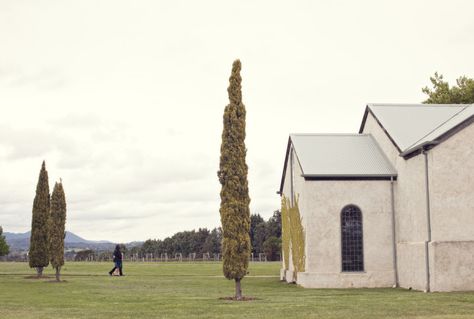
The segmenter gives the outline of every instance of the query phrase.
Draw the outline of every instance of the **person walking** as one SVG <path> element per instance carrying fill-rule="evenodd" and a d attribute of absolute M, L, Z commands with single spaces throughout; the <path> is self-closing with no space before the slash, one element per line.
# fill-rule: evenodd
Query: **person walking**
<path fill-rule="evenodd" d="M 113 253 L 114 267 L 109 273 L 112 277 L 113 272 L 117 269 L 119 270 L 119 275 L 122 276 L 123 276 L 122 269 L 122 265 L 123 255 L 120 249 L 120 245 L 117 244 Z"/>

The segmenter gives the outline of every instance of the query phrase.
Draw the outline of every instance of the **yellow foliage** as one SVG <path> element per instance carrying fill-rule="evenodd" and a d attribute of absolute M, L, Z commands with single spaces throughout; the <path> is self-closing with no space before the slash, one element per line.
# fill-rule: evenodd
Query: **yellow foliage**
<path fill-rule="evenodd" d="M 297 197 L 293 206 L 284 195 L 282 198 L 282 245 L 284 261 L 284 268 L 288 270 L 290 250 L 291 248 L 291 253 L 294 272 L 294 280 L 296 281 L 297 272 L 305 272 L 305 234 L 299 209 L 298 203 L 298 199 Z"/>
<path fill-rule="evenodd" d="M 305 272 L 305 234 L 304 229 L 302 225 L 302 220 L 299 209 L 298 202 L 298 198 L 296 198 L 294 205 L 290 208 L 289 212 L 289 216 L 291 243 L 291 248 L 292 258 L 294 269 L 294 279 L 296 282 L 297 272 Z"/>
<path fill-rule="evenodd" d="M 282 196 L 281 203 L 281 209 L 282 231 L 282 243 L 283 265 L 283 269 L 288 270 L 289 265 L 290 243 L 290 236 L 289 213 L 289 206 L 288 199 L 284 196 Z"/>

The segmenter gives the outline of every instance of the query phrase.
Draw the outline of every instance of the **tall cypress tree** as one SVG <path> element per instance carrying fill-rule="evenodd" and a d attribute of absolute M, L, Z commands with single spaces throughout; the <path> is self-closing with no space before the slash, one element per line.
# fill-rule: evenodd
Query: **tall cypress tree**
<path fill-rule="evenodd" d="M 229 79 L 228 95 L 230 102 L 225 108 L 223 119 L 223 128 L 220 161 L 220 169 L 218 173 L 219 180 L 222 186 L 220 194 L 221 200 L 220 211 L 223 234 L 222 248 L 223 262 L 223 271 L 226 278 L 235 280 L 236 288 L 235 297 L 238 301 L 242 299 L 241 281 L 247 273 L 249 258 L 251 251 L 251 246 L 249 233 L 250 229 L 250 218 L 248 184 L 247 178 L 248 170 L 245 158 L 246 154 L 245 140 L 246 110 L 242 101 L 240 68 L 242 63 L 237 59 L 233 64 L 232 73 Z"/>
<path fill-rule="evenodd" d="M 51 198 L 50 237 L 50 246 L 49 244 L 50 260 L 51 264 L 56 271 L 56 281 L 60 281 L 60 272 L 61 268 L 64 264 L 64 245 L 65 233 L 66 211 L 66 201 L 62 181 L 59 183 L 55 183 L 55 184 Z"/>
<path fill-rule="evenodd" d="M 45 167 L 45 162 L 43 161 L 36 190 L 36 194 L 33 205 L 32 214 L 32 224 L 30 241 L 29 260 L 29 264 L 31 268 L 36 268 L 38 276 L 42 276 L 43 268 L 49 265 L 48 239 L 49 229 L 50 205 L 50 198 L 48 180 L 48 174 Z"/>

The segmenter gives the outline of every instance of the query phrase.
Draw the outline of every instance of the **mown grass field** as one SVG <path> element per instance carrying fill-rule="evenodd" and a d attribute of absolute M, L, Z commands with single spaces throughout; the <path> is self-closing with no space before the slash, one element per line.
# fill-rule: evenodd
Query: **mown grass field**
<path fill-rule="evenodd" d="M 184 263 L 126 263 L 124 267 L 125 277 L 109 277 L 107 271 L 112 267 L 112 263 L 68 263 L 63 270 L 63 283 L 53 283 L 48 280 L 27 279 L 33 272 L 26 263 L 0 263 L 0 318 L 274 318 L 435 318 L 474 319 L 474 293 L 426 293 L 397 289 L 306 289 L 280 282 L 278 276 L 280 263 L 252 263 L 249 269 L 249 276 L 243 280 L 243 293 L 258 300 L 239 302 L 220 300 L 219 297 L 232 296 L 234 287 L 233 282 L 223 278 L 220 263 Z M 45 274 L 54 275 L 49 267 Z"/>

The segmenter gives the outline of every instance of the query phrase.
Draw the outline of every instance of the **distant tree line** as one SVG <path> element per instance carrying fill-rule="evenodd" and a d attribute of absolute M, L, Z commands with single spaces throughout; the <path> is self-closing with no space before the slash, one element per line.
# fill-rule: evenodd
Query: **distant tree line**
<path fill-rule="evenodd" d="M 196 258 L 202 258 L 204 254 L 208 254 L 211 258 L 217 254 L 221 255 L 222 231 L 220 227 L 211 230 L 204 228 L 199 228 L 198 230 L 184 231 L 175 234 L 162 240 L 158 239 L 149 239 L 144 242 L 143 245 L 130 248 L 122 247 L 125 256 L 129 258 L 137 255 L 141 257 L 147 254 L 152 254 L 157 258 L 166 253 L 169 258 L 173 258 L 177 254 L 182 254 L 183 257 L 188 257 L 189 254 L 196 253 Z M 251 215 L 250 236 L 252 247 L 252 252 L 257 258 L 260 253 L 266 254 L 267 260 L 279 260 L 281 248 L 281 211 L 277 211 L 266 221 L 258 214 Z M 85 258 L 87 253 L 82 253 L 78 258 Z M 88 253 L 91 254 L 94 252 L 90 251 Z"/>
<path fill-rule="evenodd" d="M 3 234 L 3 230 L 1 226 L 0 227 L 0 256 L 4 256 L 8 254 L 9 252 L 9 247 L 7 243 L 6 242 L 5 237 Z"/>
<path fill-rule="evenodd" d="M 210 230 L 204 227 L 197 230 L 183 231 L 175 234 L 162 240 L 158 239 L 148 239 L 141 245 L 131 247 L 122 244 L 121 250 L 127 259 L 134 258 L 143 258 L 152 256 L 156 259 L 161 258 L 163 254 L 167 254 L 168 258 L 172 259 L 179 254 L 184 258 L 188 258 L 190 254 L 196 253 L 195 259 L 201 259 L 206 254 L 211 260 L 218 255 L 221 256 L 222 231 L 220 227 Z M 281 211 L 275 211 L 273 215 L 266 221 L 258 214 L 251 215 L 250 236 L 252 247 L 252 253 L 256 259 L 262 252 L 268 261 L 280 260 L 281 252 Z M 112 251 L 97 251 L 88 249 L 77 252 L 74 252 L 74 260 L 78 261 L 95 260 L 107 261 L 111 260 Z"/>
<path fill-rule="evenodd" d="M 155 257 L 165 253 L 172 258 L 176 254 L 182 254 L 183 256 L 187 256 L 192 253 L 196 253 L 199 258 L 208 253 L 212 256 L 215 254 L 220 254 L 221 248 L 222 232 L 220 228 L 216 228 L 209 230 L 206 228 L 200 228 L 197 230 L 179 232 L 170 237 L 165 238 L 164 240 L 156 239 L 149 239 L 140 247 L 135 247 L 130 250 L 130 254 L 138 253 L 139 255 L 150 254 L 154 254 Z"/>
<path fill-rule="evenodd" d="M 273 216 L 266 221 L 258 214 L 252 214 L 251 218 L 250 235 L 252 247 L 252 254 L 257 255 L 263 252 L 268 260 L 279 260 L 279 256 L 281 255 L 281 212 L 278 210 L 274 212 Z"/>

